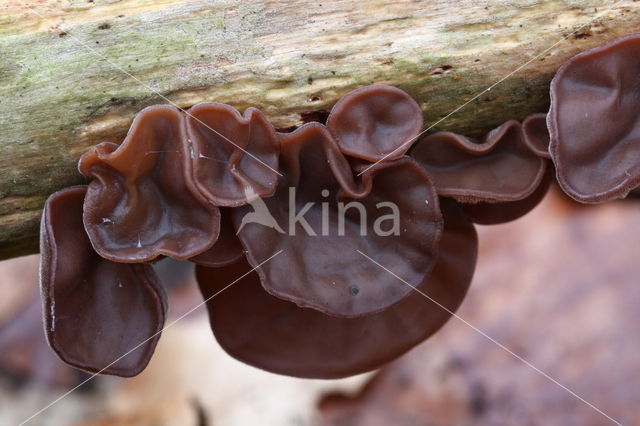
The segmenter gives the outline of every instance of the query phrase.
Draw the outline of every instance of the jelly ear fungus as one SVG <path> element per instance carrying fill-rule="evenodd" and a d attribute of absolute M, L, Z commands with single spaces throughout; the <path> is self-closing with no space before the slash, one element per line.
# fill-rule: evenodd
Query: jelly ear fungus
<path fill-rule="evenodd" d="M 481 224 L 496 224 L 510 221 L 522 216 L 535 207 L 545 195 L 552 178 L 548 162 L 544 157 L 545 133 L 540 127 L 540 116 L 535 116 L 525 121 L 526 127 L 514 120 L 508 121 L 485 136 L 482 143 L 451 132 L 438 132 L 422 138 L 411 152 L 411 156 L 417 160 L 433 178 L 437 189 L 438 195 L 455 199 L 474 222 Z"/>
<path fill-rule="evenodd" d="M 194 180 L 190 142 L 186 134 L 184 114 L 171 106 L 157 105 L 145 109 L 136 116 L 126 138 L 120 146 L 112 143 L 99 144 L 83 155 L 79 163 L 79 172 L 94 179 L 89 184 L 84 203 L 84 223 L 94 249 L 103 257 L 118 262 L 143 262 L 150 261 L 162 255 L 184 260 L 201 253 L 211 247 L 218 237 L 220 217 L 219 209 L 200 192 Z"/>
<path fill-rule="evenodd" d="M 427 174 L 410 158 L 381 162 L 363 172 L 361 181 L 356 181 L 353 170 L 325 126 L 317 123 L 309 123 L 292 133 L 281 135 L 281 150 L 280 165 L 282 173 L 276 194 L 259 201 L 283 229 L 247 222 L 254 206 L 246 206 L 233 209 L 232 217 L 250 264 L 255 266 L 282 250 L 282 254 L 259 267 L 258 273 L 266 291 L 277 297 L 336 316 L 355 317 L 383 310 L 407 296 L 412 289 L 398 283 L 397 279 L 362 257 L 359 251 L 375 256 L 383 264 L 394 265 L 395 271 L 413 285 L 417 285 L 429 274 L 436 261 L 438 244 L 442 230 L 442 221 L 435 189 Z M 399 209 L 397 230 L 388 229 L 394 224 L 387 223 L 384 230 L 378 220 L 383 215 L 393 215 L 395 210 L 379 207 L 384 202 L 393 204 Z M 291 217 L 300 217 L 300 212 L 306 212 L 301 220 L 292 222 Z M 350 208 L 345 207 L 353 200 L 357 205 Z M 376 233 L 376 222 L 382 231 Z"/>
<path fill-rule="evenodd" d="M 346 95 L 334 105 L 327 120 L 327 128 L 336 141 L 341 151 L 346 155 L 372 162 L 383 160 L 390 160 L 400 158 L 409 148 L 420 131 L 423 123 L 422 112 L 417 103 L 405 92 L 395 87 L 384 85 L 371 85 L 353 91 Z"/>
<path fill-rule="evenodd" d="M 279 142 L 274 129 L 261 112 L 254 108 L 248 108 L 243 116 L 236 110 L 228 105 L 216 103 L 202 103 L 191 108 L 186 118 L 188 137 L 193 149 L 193 170 L 195 183 L 199 190 L 209 201 L 218 206 L 234 207 L 244 205 L 258 198 L 271 196 L 275 192 L 278 176 Z"/>
<path fill-rule="evenodd" d="M 165 296 L 148 262 L 166 256 L 196 262 L 198 282 L 207 303 L 212 329 L 222 346 L 235 358 L 272 372 L 311 378 L 335 378 L 369 371 L 398 356 L 436 332 L 461 304 L 473 275 L 477 252 L 477 235 L 472 221 L 489 224 L 512 220 L 533 208 L 543 197 L 552 179 L 544 114 L 530 117 L 522 124 L 509 120 L 480 142 L 442 131 L 423 138 L 409 156 L 403 155 L 422 128 L 421 108 L 404 92 L 391 86 L 375 85 L 352 91 L 334 106 L 325 125 L 310 122 L 290 134 L 277 133 L 260 111 L 250 108 L 243 115 L 228 105 L 209 103 L 197 105 L 186 115 L 174 107 L 158 105 L 139 112 L 122 144 L 102 143 L 92 148 L 80 160 L 79 171 L 94 180 L 86 187 L 73 187 L 53 194 L 46 202 L 41 229 L 41 280 L 46 332 L 51 347 L 65 362 L 87 371 L 127 376 L 135 375 L 145 367 L 155 347 L 165 316 Z"/>
<path fill-rule="evenodd" d="M 633 34 L 581 53 L 566 62 L 555 75 L 550 87 L 551 105 L 547 123 L 551 137 L 550 152 L 557 171 L 557 180 L 564 191 L 578 201 L 586 203 L 597 203 L 625 197 L 629 192 L 640 185 L 640 60 L 640 34 Z"/>
<path fill-rule="evenodd" d="M 532 194 L 541 182 L 544 175 L 544 160 L 532 153 L 525 143 L 520 123 L 512 119 L 490 132 L 481 143 L 451 132 L 438 132 L 425 137 L 416 145 L 411 154 L 427 171 L 433 178 L 439 195 L 453 198 L 460 202 L 501 202 L 518 201 Z"/>
<path fill-rule="evenodd" d="M 493 203 L 488 202 L 466 203 L 460 205 L 461 208 L 474 223 L 482 225 L 489 225 L 500 224 L 515 220 L 523 216 L 532 210 L 540 203 L 547 193 L 553 180 L 553 167 L 549 164 L 545 164 L 545 173 L 542 181 L 531 195 L 517 201 Z"/>
<path fill-rule="evenodd" d="M 151 267 L 146 264 L 130 264 L 116 263 L 101 257 L 93 249 L 84 229 L 82 217 L 82 207 L 87 187 L 81 186 L 64 189 L 50 196 L 46 202 L 41 223 L 41 276 L 40 280 L 46 336 L 50 346 L 63 361 L 74 367 L 93 372 L 123 376 L 135 376 L 145 368 L 155 348 L 164 322 L 166 308 L 165 295 Z"/>
<path fill-rule="evenodd" d="M 549 150 L 550 137 L 547 125 L 547 113 L 537 113 L 529 116 L 522 122 L 522 129 L 525 143 L 532 153 L 541 158 L 548 159 L 552 159 Z"/>
<path fill-rule="evenodd" d="M 196 264 L 209 267 L 219 267 L 234 263 L 240 260 L 244 255 L 244 249 L 236 236 L 236 231 L 231 220 L 231 208 L 220 208 L 221 216 L 220 233 L 218 238 L 214 245 L 208 250 L 188 260 Z"/>
<path fill-rule="evenodd" d="M 325 314 L 315 309 L 304 308 L 265 292 L 258 275 L 245 260 L 220 268 L 196 267 L 198 283 L 207 304 L 211 326 L 217 340 L 230 355 L 248 364 L 276 373 L 299 377 L 331 379 L 362 373 L 377 368 L 401 355 L 440 329 L 462 302 L 471 281 L 477 257 L 477 237 L 475 229 L 453 200 L 443 199 L 441 205 L 444 218 L 444 230 L 440 244 L 439 256 L 433 271 L 422 279 L 411 293 L 397 303 L 379 312 L 355 318 L 343 318 Z M 237 283 L 221 292 L 228 284 L 239 279 Z M 401 281 L 388 284 L 406 286 Z M 379 253 L 370 253 L 377 258 Z"/>

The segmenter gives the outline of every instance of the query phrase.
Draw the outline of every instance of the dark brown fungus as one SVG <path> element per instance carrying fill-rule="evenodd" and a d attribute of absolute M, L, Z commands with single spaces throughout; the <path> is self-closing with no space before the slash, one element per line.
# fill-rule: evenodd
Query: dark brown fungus
<path fill-rule="evenodd" d="M 41 224 L 41 291 L 43 298 L 46 336 L 50 345 L 62 360 L 74 367 L 89 371 L 122 376 L 133 376 L 143 370 L 152 355 L 165 319 L 165 296 L 151 267 L 145 264 L 125 264 L 112 262 L 101 257 L 94 251 L 83 227 L 82 208 L 87 187 L 72 187 L 51 195 L 46 203 Z"/>
<path fill-rule="evenodd" d="M 220 267 L 237 262 L 244 254 L 244 250 L 237 236 L 231 220 L 231 208 L 220 208 L 221 215 L 220 232 L 218 239 L 210 249 L 190 259 L 193 263 L 209 267 Z"/>
<path fill-rule="evenodd" d="M 423 169 L 408 157 L 377 164 L 362 174 L 362 182 L 354 182 L 353 171 L 325 127 L 316 123 L 309 123 L 292 133 L 282 135 L 280 164 L 283 175 L 273 196 L 233 210 L 233 221 L 251 264 L 255 266 L 282 250 L 281 254 L 265 263 L 259 271 L 264 287 L 269 293 L 306 307 L 311 307 L 334 316 L 353 317 L 379 311 L 399 301 L 411 290 L 361 255 L 358 250 L 377 259 L 413 285 L 420 283 L 430 272 L 435 263 L 442 225 L 435 189 Z"/>
<path fill-rule="evenodd" d="M 640 34 L 633 34 L 584 52 L 567 61 L 556 74 L 551 84 L 551 107 L 548 117 L 548 125 L 551 136 L 550 152 L 557 170 L 558 182 L 567 194 L 580 202 L 595 203 L 625 197 L 629 191 L 640 185 Z"/>
<path fill-rule="evenodd" d="M 332 109 L 327 121 L 327 126 L 330 132 L 335 138 L 342 152 L 347 155 L 373 162 L 383 159 L 395 159 L 401 157 L 408 149 L 421 130 L 423 122 L 421 109 L 413 99 L 405 92 L 395 87 L 383 85 L 370 85 L 351 92 L 338 101 Z"/>
<path fill-rule="evenodd" d="M 490 132 L 481 144 L 453 133 L 441 132 L 422 139 L 409 157 L 403 155 L 422 127 L 421 108 L 405 93 L 393 87 L 378 85 L 353 91 L 335 105 L 325 125 L 310 123 L 289 134 L 278 134 L 259 111 L 250 108 L 242 115 L 227 105 L 207 103 L 192 107 L 189 118 L 173 107 L 159 105 L 145 109 L 136 117 L 123 144 L 100 143 L 80 158 L 79 171 L 94 179 L 88 187 L 73 187 L 50 196 L 45 206 L 41 231 L 42 270 L 41 279 L 47 339 L 54 350 L 65 362 L 88 371 L 130 376 L 142 371 L 154 349 L 165 317 L 165 297 L 148 262 L 163 255 L 197 262 L 197 279 L 207 302 L 212 328 L 222 346 L 236 358 L 269 371 L 303 377 L 336 378 L 371 370 L 397 357 L 438 330 L 461 303 L 474 271 L 478 240 L 471 220 L 485 224 L 509 221 L 529 211 L 542 199 L 552 177 L 543 115 L 530 116 L 522 126 L 513 120 Z M 257 268 L 238 283 L 228 286 L 253 267 Z M 628 138 L 638 133 L 632 126 Z"/>
<path fill-rule="evenodd" d="M 553 178 L 553 174 L 554 170 L 549 161 L 546 165 L 546 171 L 542 181 L 532 194 L 521 200 L 508 202 L 490 203 L 486 202 L 470 203 L 460 204 L 462 209 L 474 223 L 486 225 L 500 224 L 515 220 L 523 216 L 535 208 L 542 200 L 547 193 Z"/>
<path fill-rule="evenodd" d="M 215 103 L 201 103 L 190 109 L 186 119 L 188 136 L 193 144 L 193 170 L 196 184 L 201 192 L 217 206 L 240 206 L 259 197 L 271 196 L 274 192 L 278 176 L 277 171 L 278 167 L 279 143 L 274 129 L 259 110 L 252 108 L 246 110 L 243 118 L 238 111 L 227 105 Z"/>
<path fill-rule="evenodd" d="M 488 203 L 518 201 L 528 197 L 539 187 L 545 173 L 545 160 L 535 155 L 525 144 L 522 129 L 519 122 L 511 120 L 490 132 L 480 144 L 463 136 L 448 132 L 438 132 L 425 137 L 416 145 L 411 154 L 427 171 L 434 181 L 439 195 L 453 198 L 464 203 L 490 202 Z"/>
<path fill-rule="evenodd" d="M 221 346 L 232 356 L 251 365 L 276 373 L 302 377 L 330 379 L 356 374 L 375 369 L 399 356 L 440 329 L 462 302 L 472 278 L 477 254 L 477 237 L 474 227 L 458 210 L 454 201 L 444 199 L 441 204 L 445 226 L 440 245 L 440 254 L 433 272 L 416 287 L 424 295 L 414 290 L 399 303 L 381 312 L 357 318 L 338 318 L 273 297 L 263 290 L 257 273 L 253 272 L 207 302 L 212 329 Z M 198 284 L 206 300 L 252 269 L 245 260 L 219 269 L 197 267 Z M 389 285 L 407 286 L 397 279 Z M 373 258 L 382 262 L 378 253 Z"/>
<path fill-rule="evenodd" d="M 210 248 L 217 239 L 219 231 L 219 210 L 200 193 L 193 179 L 191 156 L 192 148 L 186 136 L 184 117 L 176 108 L 160 105 L 145 108 L 137 115 L 124 142 L 120 146 L 110 143 L 103 143 L 94 147 L 81 158 L 79 165 L 80 172 L 95 179 L 89 185 L 84 205 L 84 223 L 94 248 L 102 257 L 119 262 L 143 262 L 152 260 L 161 255 L 182 259 L 188 259 Z"/>
<path fill-rule="evenodd" d="M 542 158 L 551 159 L 549 148 L 550 137 L 546 122 L 547 118 L 547 114 L 543 113 L 529 115 L 522 123 L 522 127 L 525 143 L 533 153 Z"/>

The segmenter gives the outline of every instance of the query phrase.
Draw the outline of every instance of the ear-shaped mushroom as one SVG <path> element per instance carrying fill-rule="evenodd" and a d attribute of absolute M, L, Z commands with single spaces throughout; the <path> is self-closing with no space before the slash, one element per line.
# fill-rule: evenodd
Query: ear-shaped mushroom
<path fill-rule="evenodd" d="M 117 262 L 146 262 L 162 255 L 184 260 L 192 257 L 210 248 L 217 239 L 219 231 L 219 210 L 200 193 L 194 182 L 191 164 L 191 147 L 185 134 L 184 117 L 176 108 L 160 105 L 145 108 L 137 115 L 124 142 L 120 146 L 110 143 L 99 144 L 82 156 L 79 165 L 80 172 L 95 179 L 89 184 L 84 206 L 84 221 L 86 229 L 95 250 L 103 257 Z"/>
<path fill-rule="evenodd" d="M 640 34 L 634 34 L 579 54 L 565 63 L 556 74 L 551 84 L 551 107 L 548 117 L 548 125 L 551 136 L 550 153 L 557 170 L 558 181 L 564 192 L 580 202 L 595 203 L 624 197 L 640 184 L 640 84 L 638 79 L 640 74 Z"/>
<path fill-rule="evenodd" d="M 276 172 L 278 168 L 279 143 L 274 129 L 259 110 L 250 107 L 242 117 L 237 110 L 227 105 L 215 103 L 201 103 L 190 109 L 186 120 L 188 135 L 193 144 L 193 167 L 196 184 L 201 192 L 218 206 L 241 206 L 259 197 L 269 196 L 274 193 L 278 177 Z"/>
<path fill-rule="evenodd" d="M 220 230 L 220 234 L 214 245 L 208 250 L 190 259 L 193 262 L 199 265 L 210 267 L 219 267 L 235 263 L 244 257 L 244 249 L 236 235 L 231 218 L 231 208 L 220 208 L 221 215 Z"/>
<path fill-rule="evenodd" d="M 347 155 L 373 162 L 384 159 L 390 160 L 400 158 L 408 149 L 421 130 L 423 122 L 422 111 L 415 101 L 405 92 L 395 87 L 383 85 L 371 85 L 353 91 L 346 95 L 335 104 L 327 120 L 327 127 L 336 140 L 342 152 Z"/>
<path fill-rule="evenodd" d="M 522 127 L 525 143 L 533 153 L 542 158 L 551 159 L 551 156 L 549 150 L 550 137 L 547 125 L 547 114 L 543 113 L 529 115 L 522 123 Z"/>
<path fill-rule="evenodd" d="M 508 202 L 494 203 L 482 202 L 461 204 L 460 207 L 474 223 L 485 225 L 501 224 L 518 219 L 533 210 L 542 200 L 548 191 L 550 185 L 553 180 L 553 167 L 547 163 L 545 175 L 542 181 L 532 194 L 521 200 Z"/>
<path fill-rule="evenodd" d="M 425 137 L 416 145 L 411 154 L 427 171 L 434 180 L 439 195 L 453 198 L 465 203 L 488 202 L 492 203 L 518 201 L 530 196 L 539 186 L 545 173 L 545 160 L 535 155 L 525 144 L 520 122 L 511 120 L 490 132 L 482 143 L 477 143 L 463 136 L 448 132 L 438 132 Z"/>
<path fill-rule="evenodd" d="M 355 184 L 352 170 L 324 126 L 310 122 L 291 134 L 282 134 L 280 165 L 283 174 L 273 197 L 258 200 L 251 205 L 233 209 L 233 221 L 251 264 L 256 266 L 282 249 L 281 254 L 264 264 L 259 271 L 265 290 L 276 296 L 336 316 L 353 317 L 379 311 L 401 300 L 411 291 L 376 265 L 365 261 L 358 250 L 378 259 L 413 285 L 418 284 L 428 275 L 435 263 L 442 225 L 435 189 L 424 171 L 409 158 L 376 164 L 363 173 L 361 186 Z"/>
<path fill-rule="evenodd" d="M 441 241 L 440 256 L 432 273 L 405 298 L 397 304 L 381 312 L 357 318 L 340 318 L 329 316 L 312 309 L 302 308 L 263 292 L 257 272 L 252 272 L 207 302 L 211 325 L 218 342 L 232 356 L 251 365 L 276 373 L 301 377 L 329 379 L 343 377 L 375 369 L 399 356 L 434 333 L 442 327 L 461 303 L 467 291 L 474 270 L 477 251 L 477 238 L 474 227 L 460 212 L 452 200 L 442 200 L 445 226 Z M 217 269 L 197 267 L 198 284 L 206 300 L 252 269 L 247 262 L 243 262 Z M 407 286 L 397 279 L 392 285 Z"/>
<path fill-rule="evenodd" d="M 41 225 L 41 292 L 43 297 L 46 335 L 51 347 L 63 361 L 74 367 L 89 371 L 122 376 L 133 376 L 143 370 L 155 349 L 165 318 L 165 296 L 151 267 L 145 264 L 125 264 L 112 262 L 101 257 L 94 251 L 83 227 L 82 210 L 86 187 L 72 187 L 52 194 L 46 202 Z"/>

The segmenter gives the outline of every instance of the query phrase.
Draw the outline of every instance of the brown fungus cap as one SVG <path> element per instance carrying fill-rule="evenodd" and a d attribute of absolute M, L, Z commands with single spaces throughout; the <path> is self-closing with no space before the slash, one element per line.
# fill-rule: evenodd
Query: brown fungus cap
<path fill-rule="evenodd" d="M 193 146 L 193 171 L 197 188 L 214 204 L 220 206 L 239 206 L 258 198 L 272 195 L 275 191 L 278 178 L 277 170 L 278 166 L 279 142 L 274 129 L 261 112 L 254 108 L 248 108 L 242 117 L 237 110 L 227 105 L 216 103 L 202 103 L 191 108 L 186 118 L 188 136 Z"/>
<path fill-rule="evenodd" d="M 264 264 L 259 271 L 264 288 L 273 295 L 334 316 L 353 317 L 380 311 L 406 297 L 410 290 L 392 276 L 364 258 L 358 251 L 377 259 L 413 285 L 420 283 L 430 272 L 437 258 L 437 249 L 442 229 L 442 221 L 435 189 L 424 170 L 408 157 L 379 163 L 362 173 L 362 182 L 355 182 L 351 167 L 324 126 L 310 122 L 291 134 L 282 134 L 280 166 L 282 174 L 275 195 L 250 205 L 233 209 L 233 221 L 250 263 L 256 266 L 281 250 L 281 254 Z"/>
<path fill-rule="evenodd" d="M 534 154 L 525 144 L 521 125 L 518 121 L 511 120 L 490 132 L 480 144 L 461 135 L 449 132 L 438 132 L 421 139 L 412 151 L 410 155 L 420 163 L 434 180 L 439 195 L 453 198 L 464 203 L 488 202 L 492 203 L 517 201 L 527 198 L 538 188 L 545 174 L 545 160 Z"/>
<path fill-rule="evenodd" d="M 79 163 L 80 172 L 95 179 L 89 185 L 84 205 L 84 223 L 94 248 L 102 257 L 119 262 L 146 262 L 163 255 L 179 259 L 188 259 L 210 248 L 217 239 L 219 231 L 219 210 L 200 193 L 193 179 L 190 144 L 186 136 L 184 116 L 175 108 L 162 105 L 145 108 L 137 115 L 124 142 L 120 146 L 110 143 L 99 144 L 82 156 Z"/>
<path fill-rule="evenodd" d="M 547 125 L 547 113 L 537 113 L 529 116 L 522 122 L 522 128 L 524 137 L 524 141 L 527 146 L 533 153 L 542 158 L 551 159 L 551 156 L 549 150 L 550 137 Z"/>
<path fill-rule="evenodd" d="M 532 210 L 540 203 L 547 193 L 550 186 L 553 180 L 553 168 L 549 161 L 545 166 L 546 171 L 542 181 L 532 194 L 521 200 L 508 202 L 490 203 L 486 202 L 470 203 L 464 203 L 459 206 L 475 224 L 488 225 L 500 224 L 515 220 L 523 216 Z"/>
<path fill-rule="evenodd" d="M 339 147 L 344 154 L 372 162 L 384 159 L 395 159 L 401 157 L 408 149 L 420 131 L 423 123 L 422 112 L 417 103 L 405 92 L 395 87 L 384 85 L 371 85 L 353 91 L 343 97 L 335 104 L 327 120 L 327 127 L 336 140 Z"/>
<path fill-rule="evenodd" d="M 212 298 L 207 303 L 212 329 L 219 343 L 232 356 L 248 364 L 276 373 L 300 377 L 330 379 L 362 373 L 377 368 L 399 356 L 440 329 L 462 302 L 471 280 L 475 266 L 477 251 L 477 237 L 474 227 L 461 213 L 453 200 L 441 200 L 445 226 L 441 241 L 440 255 L 433 272 L 404 299 L 395 305 L 375 314 L 354 318 L 340 318 L 326 315 L 313 309 L 301 308 L 290 302 L 271 296 L 263 290 L 258 276 L 244 260 L 236 264 L 216 269 L 198 266 L 196 271 L 199 285 L 205 299 Z M 246 274 L 246 276 L 222 292 L 219 291 Z M 388 285 L 407 286 L 397 279 Z"/>
<path fill-rule="evenodd" d="M 41 226 L 41 274 L 40 283 L 44 306 L 45 332 L 50 345 L 63 361 L 74 367 L 93 372 L 123 376 L 133 376 L 142 371 L 147 364 L 156 346 L 165 318 L 165 295 L 151 267 L 145 264 L 125 264 L 112 262 L 101 257 L 94 251 L 84 229 L 82 217 L 83 200 L 87 190 L 85 186 L 67 188 L 50 196 L 45 205 Z"/>
<path fill-rule="evenodd" d="M 244 249 L 236 235 L 231 218 L 231 208 L 220 208 L 221 213 L 220 232 L 218 239 L 210 249 L 188 260 L 200 265 L 210 267 L 219 267 L 234 263 L 241 259 L 244 255 Z"/>
<path fill-rule="evenodd" d="M 566 62 L 555 75 L 550 87 L 551 107 L 548 117 L 548 125 L 551 136 L 550 152 L 557 170 L 557 178 L 560 185 L 567 194 L 580 202 L 595 203 L 625 197 L 631 190 L 640 185 L 640 34 L 634 34 L 581 53 Z"/>

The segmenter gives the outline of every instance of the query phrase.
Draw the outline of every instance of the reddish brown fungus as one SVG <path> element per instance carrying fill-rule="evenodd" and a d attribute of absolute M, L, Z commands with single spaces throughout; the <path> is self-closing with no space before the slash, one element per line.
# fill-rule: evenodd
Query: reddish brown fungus
<path fill-rule="evenodd" d="M 595 203 L 624 197 L 633 189 L 640 185 L 640 86 L 640 34 L 634 34 L 581 53 L 566 62 L 555 75 L 550 87 L 551 107 L 548 117 L 548 127 L 551 135 L 550 152 L 557 170 L 558 182 L 567 194 L 580 202 Z"/>
<path fill-rule="evenodd" d="M 533 153 L 542 158 L 551 159 L 549 148 L 550 137 L 546 122 L 547 114 L 543 113 L 529 115 L 522 123 L 522 128 L 524 136 L 524 142 Z"/>
<path fill-rule="evenodd" d="M 553 179 L 553 168 L 549 162 L 545 166 L 546 171 L 542 181 L 532 194 L 521 200 L 508 202 L 494 203 L 482 202 L 461 204 L 461 208 L 474 223 L 486 225 L 500 224 L 515 220 L 523 216 L 535 208 L 542 200 L 547 193 Z"/>
<path fill-rule="evenodd" d="M 435 262 L 442 225 L 435 189 L 426 173 L 409 158 L 379 163 L 362 173 L 362 182 L 355 183 L 351 168 L 324 126 L 310 122 L 291 134 L 282 134 L 280 166 L 283 173 L 274 196 L 260 200 L 259 204 L 233 209 L 233 219 L 250 262 L 254 267 L 282 249 L 283 253 L 260 267 L 258 272 L 266 290 L 275 296 L 337 316 L 352 317 L 379 311 L 399 301 L 411 291 L 394 277 L 363 257 L 358 251 L 375 258 L 413 285 L 420 283 L 429 273 Z M 257 215 L 266 210 L 274 221 L 270 226 L 249 222 L 250 215 Z M 350 201 L 357 201 L 357 206 L 347 207 Z"/>
<path fill-rule="evenodd" d="M 143 263 L 164 256 L 195 261 L 199 284 L 207 301 L 212 328 L 222 346 L 234 357 L 269 371 L 303 377 L 332 378 L 368 371 L 396 357 L 437 331 L 458 307 L 467 291 L 476 260 L 477 238 L 471 220 L 484 224 L 510 221 L 532 209 L 544 195 L 551 179 L 543 114 L 529 117 L 523 125 L 511 120 L 488 134 L 482 143 L 445 131 L 423 138 L 409 157 L 403 155 L 422 127 L 421 109 L 406 93 L 394 87 L 377 85 L 352 91 L 333 107 L 326 124 L 309 123 L 289 134 L 277 133 L 260 111 L 250 108 L 242 115 L 230 106 L 211 103 L 196 105 L 186 115 L 175 108 L 161 105 L 147 108 L 137 115 L 123 144 L 99 143 L 80 159 L 79 170 L 94 180 L 86 187 L 75 187 L 53 194 L 46 203 L 42 224 L 42 287 L 48 343 L 67 363 L 82 369 L 126 376 L 141 372 L 154 349 L 165 315 L 164 295 L 150 266 Z M 227 286 L 255 267 L 234 286 Z"/>
<path fill-rule="evenodd" d="M 395 87 L 383 85 L 371 85 L 352 91 L 335 104 L 327 120 L 327 127 L 344 154 L 374 162 L 383 159 L 395 159 L 401 157 L 409 148 L 422 127 L 422 111 L 415 101 L 405 92 Z"/>
<path fill-rule="evenodd" d="M 450 197 L 465 203 L 487 202 L 491 203 L 519 201 L 528 197 L 539 187 L 545 173 L 545 160 L 534 154 L 525 144 L 522 129 L 519 122 L 511 120 L 490 132 L 481 144 L 463 136 L 448 132 L 438 132 L 425 137 L 416 145 L 411 154 L 427 171 L 433 178 L 439 195 Z"/>
<path fill-rule="evenodd" d="M 381 312 L 357 318 L 340 318 L 324 314 L 269 295 L 262 287 L 257 273 L 252 271 L 246 260 L 218 269 L 197 267 L 198 283 L 205 299 L 211 298 L 207 303 L 212 329 L 221 346 L 232 356 L 244 362 L 275 373 L 314 378 L 337 378 L 369 371 L 399 356 L 440 329 L 461 303 L 467 291 L 474 270 L 477 251 L 477 238 L 474 227 L 459 211 L 454 201 L 442 199 L 442 206 L 445 227 L 440 246 L 440 254 L 433 272 L 417 285 L 417 289 L 397 304 Z M 245 277 L 215 297 L 210 297 L 247 273 Z M 407 286 L 398 280 L 387 285 Z"/>
<path fill-rule="evenodd" d="M 104 258 L 120 262 L 142 262 L 152 260 L 161 255 L 182 259 L 188 259 L 210 248 L 217 239 L 219 231 L 219 209 L 201 194 L 193 179 L 191 156 L 192 149 L 185 132 L 184 116 L 174 107 L 160 105 L 146 108 L 137 115 L 124 142 L 120 146 L 110 143 L 102 143 L 93 148 L 81 158 L 79 165 L 80 172 L 95 179 L 89 185 L 84 204 L 84 221 L 86 229 L 95 250 Z"/>
<path fill-rule="evenodd" d="M 253 108 L 247 109 L 242 117 L 237 110 L 227 105 L 214 103 L 202 103 L 191 108 L 187 117 L 187 133 L 193 148 L 193 171 L 197 187 L 209 201 L 218 206 L 240 206 L 259 197 L 271 196 L 274 192 L 277 181 L 278 156 L 279 152 L 278 140 L 274 129 L 261 112 Z"/>
<path fill-rule="evenodd" d="M 227 208 L 220 208 L 221 214 L 220 234 L 215 244 L 208 250 L 190 259 L 193 263 L 209 267 L 219 267 L 234 263 L 241 259 L 244 255 L 244 250 L 237 236 L 231 220 L 231 209 Z"/>
<path fill-rule="evenodd" d="M 71 187 L 51 195 L 46 203 L 42 219 L 41 240 L 41 292 L 43 298 L 46 336 L 51 347 L 63 361 L 77 368 L 89 371 L 122 376 L 133 376 L 143 370 L 154 351 L 165 316 L 165 296 L 151 267 L 145 264 L 125 264 L 112 262 L 101 257 L 94 251 L 83 227 L 82 208 L 87 187 Z"/>

